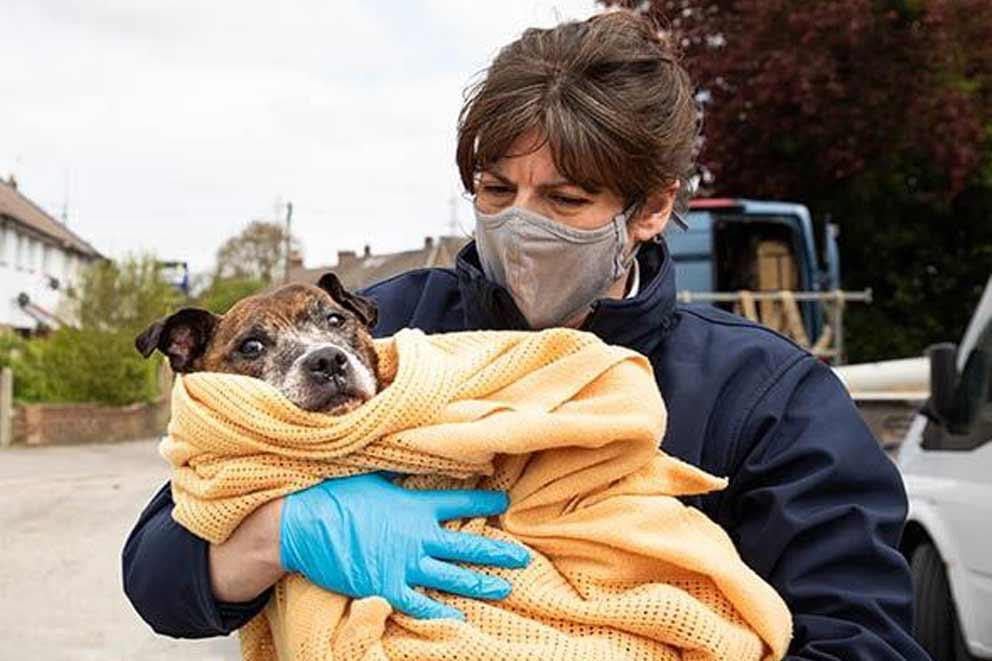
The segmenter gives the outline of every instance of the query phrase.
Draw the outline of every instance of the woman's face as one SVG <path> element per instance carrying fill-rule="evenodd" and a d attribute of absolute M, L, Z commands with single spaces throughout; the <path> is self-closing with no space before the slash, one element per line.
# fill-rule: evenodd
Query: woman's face
<path fill-rule="evenodd" d="M 476 187 L 475 203 L 481 212 L 489 214 L 511 207 L 523 208 L 570 227 L 585 230 L 596 229 L 608 223 L 623 210 L 623 202 L 617 194 L 608 190 L 591 191 L 567 180 L 558 171 L 547 143 L 534 150 L 543 141 L 532 133 L 517 139 L 509 151 L 512 155 L 500 159 L 481 172 Z M 657 200 L 649 200 L 640 214 L 629 222 L 628 231 L 631 241 L 648 241 L 663 230 L 671 211 L 677 189 L 676 183 Z"/>

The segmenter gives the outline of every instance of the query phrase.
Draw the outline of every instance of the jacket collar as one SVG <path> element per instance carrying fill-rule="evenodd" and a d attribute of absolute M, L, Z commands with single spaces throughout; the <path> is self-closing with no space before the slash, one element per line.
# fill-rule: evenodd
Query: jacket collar
<path fill-rule="evenodd" d="M 647 243 L 641 246 L 637 256 L 640 272 L 640 290 L 636 296 L 624 299 L 600 299 L 593 303 L 593 310 L 582 326 L 582 330 L 590 331 L 608 343 L 625 346 L 646 355 L 652 354 L 662 342 L 674 323 L 676 302 L 675 273 L 668 250 L 664 243 Z M 463 303 L 466 328 L 473 330 L 521 330 L 529 327 L 506 289 L 486 279 L 482 272 L 475 243 L 471 242 L 458 253 L 455 267 Z"/>

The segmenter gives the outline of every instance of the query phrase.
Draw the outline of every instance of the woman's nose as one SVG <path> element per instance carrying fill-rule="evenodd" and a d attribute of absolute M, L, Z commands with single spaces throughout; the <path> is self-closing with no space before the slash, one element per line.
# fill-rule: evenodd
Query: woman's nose
<path fill-rule="evenodd" d="M 519 187 L 511 207 L 512 206 L 536 213 L 542 213 L 542 209 L 539 203 L 540 200 L 535 190 Z"/>

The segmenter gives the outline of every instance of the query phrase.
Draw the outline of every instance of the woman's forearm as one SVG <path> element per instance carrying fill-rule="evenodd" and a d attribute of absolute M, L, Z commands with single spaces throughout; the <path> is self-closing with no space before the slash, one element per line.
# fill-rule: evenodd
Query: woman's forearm
<path fill-rule="evenodd" d="M 211 544 L 209 548 L 210 582 L 213 595 L 219 602 L 244 602 L 255 598 L 281 578 L 285 572 L 281 566 L 279 540 L 281 514 L 283 502 L 282 497 L 263 505 L 245 519 L 228 539 L 223 544 Z"/>

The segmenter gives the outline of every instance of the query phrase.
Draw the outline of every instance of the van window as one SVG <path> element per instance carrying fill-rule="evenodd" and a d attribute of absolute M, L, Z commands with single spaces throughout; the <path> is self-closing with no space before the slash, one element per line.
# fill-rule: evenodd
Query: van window
<path fill-rule="evenodd" d="M 714 227 L 714 243 L 716 256 L 714 269 L 717 291 L 734 291 L 743 290 L 758 291 L 799 290 L 806 289 L 803 264 L 797 253 L 798 241 L 794 228 L 787 220 L 773 217 L 765 218 L 724 216 L 718 219 Z"/>

